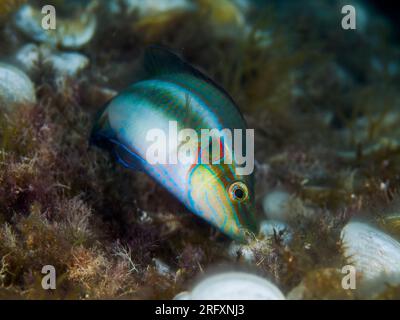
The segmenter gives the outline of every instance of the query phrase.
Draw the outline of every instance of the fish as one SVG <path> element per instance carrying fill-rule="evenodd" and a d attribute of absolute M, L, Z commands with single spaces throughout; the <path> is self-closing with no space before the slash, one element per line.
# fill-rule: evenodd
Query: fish
<path fill-rule="evenodd" d="M 147 48 L 144 55 L 144 65 L 146 76 L 132 84 L 107 103 L 96 117 L 90 137 L 90 144 L 108 150 L 116 161 L 128 169 L 143 171 L 161 185 L 186 206 L 188 210 L 209 223 L 227 236 L 239 242 L 246 242 L 257 232 L 258 228 L 255 216 L 254 193 L 254 173 L 242 174 L 237 170 L 240 166 L 234 156 L 234 144 L 229 145 L 224 143 L 229 137 L 224 133 L 216 143 L 220 143 L 220 156 L 211 153 L 214 140 L 204 145 L 195 140 L 191 142 L 198 152 L 194 161 L 187 163 L 154 163 L 148 159 L 148 151 L 151 144 L 148 140 L 148 132 L 157 128 L 169 133 L 171 121 L 176 122 L 178 130 L 191 129 L 200 135 L 203 129 L 231 130 L 238 129 L 247 130 L 246 121 L 231 97 L 219 84 L 171 50 L 164 47 L 154 45 Z M 222 161 L 231 152 L 232 161 Z M 208 156 L 210 161 L 199 161 Z M 177 150 L 182 145 L 178 144 L 173 150 Z"/>

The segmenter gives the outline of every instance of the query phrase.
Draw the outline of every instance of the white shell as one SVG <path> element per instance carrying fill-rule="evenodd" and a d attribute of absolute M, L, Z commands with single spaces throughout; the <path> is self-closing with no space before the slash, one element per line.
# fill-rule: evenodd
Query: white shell
<path fill-rule="evenodd" d="M 16 60 L 19 64 L 24 70 L 25 71 L 31 75 L 35 73 L 39 68 L 40 56 L 40 48 L 36 45 L 32 43 L 25 45 L 16 52 L 15 57 Z"/>
<path fill-rule="evenodd" d="M 186 291 L 182 292 L 177 295 L 172 299 L 174 300 L 189 300 L 191 299 L 190 292 L 189 292 Z"/>
<path fill-rule="evenodd" d="M 189 9 L 193 6 L 186 0 L 124 0 L 124 2 L 127 7 L 129 12 L 135 11 L 136 9 L 140 17 L 146 16 L 150 15 L 164 12 L 172 10 L 183 9 Z"/>
<path fill-rule="evenodd" d="M 290 194 L 284 191 L 279 190 L 275 190 L 267 194 L 263 200 L 262 204 L 264 212 L 268 219 L 283 221 L 287 221 L 287 212 L 286 207 L 290 199 Z"/>
<path fill-rule="evenodd" d="M 13 66 L 8 64 L 0 63 L 0 110 L 11 111 L 15 107 L 25 105 L 23 106 L 31 105 L 36 103 L 36 95 L 34 85 L 28 76 L 24 72 Z"/>
<path fill-rule="evenodd" d="M 253 274 L 242 272 L 228 272 L 211 275 L 201 281 L 194 287 L 190 293 L 177 295 L 174 299 L 195 300 L 284 300 L 285 298 L 281 291 L 273 284 L 267 280 L 263 278 Z"/>
<path fill-rule="evenodd" d="M 22 6 L 15 16 L 15 25 L 20 31 L 33 40 L 43 43 L 54 45 L 60 45 L 66 48 L 78 48 L 88 43 L 92 39 L 97 27 L 97 21 L 95 16 L 88 12 L 82 13 L 79 17 L 72 19 L 65 19 L 57 18 L 56 30 L 47 30 L 42 27 L 42 20 L 43 16 L 40 11 L 29 4 Z"/>
<path fill-rule="evenodd" d="M 47 55 L 43 62 L 45 66 L 50 66 L 55 72 L 56 76 L 70 76 L 72 77 L 77 75 L 81 71 L 88 67 L 89 63 L 89 59 L 85 56 L 81 54 L 72 52 L 64 53 L 55 52 L 55 53 Z"/>
<path fill-rule="evenodd" d="M 385 283 L 392 285 L 396 285 L 400 284 L 400 243 L 388 235 L 367 224 L 360 222 L 349 222 L 343 229 L 341 235 L 345 251 L 345 255 L 355 268 L 357 273 L 362 275 L 362 284 L 365 288 L 370 287 L 374 289 L 376 293 L 385 288 Z"/>

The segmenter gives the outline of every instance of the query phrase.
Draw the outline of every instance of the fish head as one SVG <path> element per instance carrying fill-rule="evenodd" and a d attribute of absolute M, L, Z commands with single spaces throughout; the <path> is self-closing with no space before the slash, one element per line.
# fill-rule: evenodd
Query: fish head
<path fill-rule="evenodd" d="M 211 165 L 199 164 L 190 172 L 189 179 L 188 201 L 190 206 L 195 213 L 216 227 L 222 232 L 232 238 L 241 242 L 245 242 L 252 234 L 257 232 L 257 226 L 255 217 L 253 175 L 239 176 L 235 174 L 234 166 L 225 164 Z"/>

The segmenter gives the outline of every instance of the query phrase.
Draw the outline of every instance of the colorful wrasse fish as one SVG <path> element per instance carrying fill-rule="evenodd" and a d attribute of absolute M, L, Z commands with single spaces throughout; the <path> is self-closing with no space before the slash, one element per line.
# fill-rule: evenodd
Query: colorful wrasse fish
<path fill-rule="evenodd" d="M 146 156 L 152 142 L 148 140 L 148 132 L 153 129 L 159 129 L 168 132 L 171 121 L 176 121 L 179 130 L 189 128 L 200 134 L 202 129 L 241 129 L 246 130 L 245 121 L 230 96 L 219 86 L 206 76 L 173 53 L 165 49 L 153 46 L 146 50 L 144 61 L 149 77 L 132 85 L 110 101 L 100 113 L 95 123 L 91 137 L 91 142 L 96 145 L 108 149 L 122 165 L 129 168 L 142 170 L 152 177 L 183 203 L 190 210 L 216 227 L 225 234 L 239 241 L 245 241 L 250 232 L 257 232 L 254 214 L 254 189 L 253 174 L 245 175 L 237 175 L 236 161 L 227 164 L 223 161 L 217 164 L 214 158 L 208 165 L 202 162 L 159 164 L 149 163 Z M 200 145 L 198 156 L 202 154 Z M 229 138 L 223 136 L 220 141 Z"/>

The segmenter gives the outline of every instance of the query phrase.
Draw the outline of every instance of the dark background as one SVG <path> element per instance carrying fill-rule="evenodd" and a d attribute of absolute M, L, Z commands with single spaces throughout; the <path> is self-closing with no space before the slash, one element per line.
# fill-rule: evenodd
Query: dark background
<path fill-rule="evenodd" d="M 390 19 L 391 19 L 395 26 L 397 35 L 399 35 L 400 33 L 400 1 L 377 0 L 369 0 L 369 1 L 374 7 L 380 11 Z"/>

